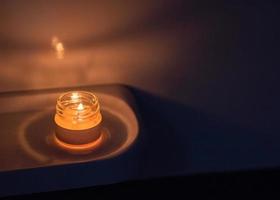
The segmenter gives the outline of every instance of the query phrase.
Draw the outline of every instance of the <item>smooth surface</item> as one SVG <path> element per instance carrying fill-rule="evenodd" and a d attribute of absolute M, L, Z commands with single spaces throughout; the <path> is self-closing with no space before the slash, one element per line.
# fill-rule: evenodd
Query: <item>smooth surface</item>
<path fill-rule="evenodd" d="M 61 165 L 72 164 L 80 162 L 86 162 L 111 158 L 122 153 L 134 143 L 138 134 L 138 122 L 133 110 L 128 103 L 125 95 L 121 95 L 120 91 L 125 89 L 118 87 L 111 87 L 114 92 L 108 93 L 105 87 L 99 87 L 96 92 L 101 105 L 101 110 L 103 117 L 103 122 L 101 130 L 102 134 L 102 140 L 98 147 L 89 149 L 87 154 L 79 155 L 75 155 L 76 152 L 71 153 L 63 151 L 54 141 L 54 134 L 55 126 L 53 118 L 55 112 L 53 103 L 59 94 L 58 92 L 41 93 L 30 95 L 24 95 L 16 94 L 12 97 L 4 97 L 0 98 L 0 103 L 6 108 L 10 107 L 13 108 L 12 102 L 17 102 L 21 99 L 25 99 L 26 104 L 22 104 L 22 111 L 4 112 L 0 114 L 1 125 L 0 160 L 0 171 L 8 171 L 42 167 L 48 167 L 56 165 Z M 39 109 L 32 106 L 35 99 L 39 102 L 47 103 Z M 87 89 L 90 91 L 95 90 L 95 87 Z M 45 98 L 47 95 L 48 99 Z"/>
<path fill-rule="evenodd" d="M 136 142 L 128 151 L 114 158 L 100 161 L 92 162 L 77 163 L 72 165 L 56 166 L 45 168 L 39 168 L 28 170 L 22 170 L 0 173 L 0 184 L 3 189 L 1 195 L 30 193 L 37 192 L 69 189 L 112 184 L 130 180 L 151 179 L 156 177 L 177 176 L 184 176 L 195 174 L 217 172 L 228 172 L 244 170 L 257 170 L 267 168 L 276 168 L 280 166 L 280 160 L 278 154 L 280 150 L 279 140 L 280 140 L 278 132 L 271 133 L 264 137 L 264 133 L 260 131 L 255 131 L 231 122 L 214 115 L 209 115 L 200 111 L 176 102 L 156 96 L 146 92 L 134 88 L 130 88 L 131 93 L 135 98 L 137 105 L 137 114 L 139 122 L 139 136 Z"/>

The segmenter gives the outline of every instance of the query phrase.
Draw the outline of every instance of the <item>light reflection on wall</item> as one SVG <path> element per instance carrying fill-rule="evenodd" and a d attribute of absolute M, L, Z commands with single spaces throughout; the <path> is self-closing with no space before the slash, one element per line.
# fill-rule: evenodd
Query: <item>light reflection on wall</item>
<path fill-rule="evenodd" d="M 178 19 L 173 16 L 173 9 L 180 7 L 180 1 L 174 3 L 152 1 L 121 2 L 114 3 L 82 1 L 77 4 L 61 1 L 41 4 L 31 0 L 32 4 L 24 4 L 19 1 L 15 4 L 15 7 L 11 7 L 9 1 L 2 3 L 0 18 L 8 20 L 0 22 L 3 31 L 0 35 L 0 91 L 32 89 L 114 83 L 121 83 L 138 87 L 158 93 L 170 90 L 170 83 L 177 79 L 179 70 L 189 70 L 185 68 L 193 60 L 198 36 L 197 29 L 201 29 L 201 24 L 189 24 L 186 20 Z M 180 51 L 186 51 L 187 57 L 180 55 Z M 50 47 L 50 40 L 56 53 Z"/>
<path fill-rule="evenodd" d="M 64 47 L 63 43 L 55 36 L 54 36 L 51 41 L 51 44 L 55 52 L 57 59 L 64 59 L 65 50 Z"/>
<path fill-rule="evenodd" d="M 106 1 L 69 1 L 65 0 L 53 1 L 31 0 L 24 1 L 16 0 L 1 0 L 0 5 L 0 92 L 5 91 L 113 83 L 121 83 L 137 87 L 154 94 L 174 99 L 187 105 L 214 113 L 220 113 L 238 121 L 242 120 L 254 124 L 259 124 L 264 129 L 275 120 L 272 116 L 276 116 L 280 111 L 271 105 L 270 99 L 276 105 L 278 101 L 278 87 L 279 83 L 274 68 L 278 60 L 272 47 L 276 43 L 269 33 L 276 33 L 273 25 L 275 17 L 268 18 L 277 12 L 272 4 L 263 9 L 260 5 L 252 6 L 222 2 L 217 4 L 206 0 L 201 5 L 194 0 L 186 1 L 182 0 L 166 1 L 156 0 L 116 1 L 112 0 Z M 58 59 L 50 48 L 50 40 L 55 35 L 62 41 L 66 52 L 63 59 Z M 267 96 L 272 98 L 263 98 Z"/>
<path fill-rule="evenodd" d="M 41 89 L 39 88 L 60 87 L 96 84 L 117 83 L 121 83 L 159 92 L 167 89 L 177 76 L 176 68 L 178 70 L 183 67 L 179 62 L 190 62 L 195 49 L 195 37 L 192 32 L 194 27 L 185 26 L 183 28 L 178 25 L 168 30 L 151 31 L 147 33 L 138 35 L 132 38 L 123 39 L 107 45 L 100 45 L 83 48 L 64 48 L 63 51 L 57 51 L 57 45 L 55 54 L 51 48 L 47 51 L 29 52 L 24 52 L 1 59 L 1 81 L 0 90 Z M 187 44 L 188 57 L 178 57 L 178 51 L 183 48 L 180 40 L 185 36 L 189 37 Z M 64 56 L 64 49 L 68 52 Z M 167 84 L 162 87 L 165 82 Z"/>

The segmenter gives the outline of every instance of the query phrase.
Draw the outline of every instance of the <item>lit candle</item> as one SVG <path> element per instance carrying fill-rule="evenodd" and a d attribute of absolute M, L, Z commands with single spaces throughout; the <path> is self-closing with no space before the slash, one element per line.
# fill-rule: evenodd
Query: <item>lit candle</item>
<path fill-rule="evenodd" d="M 100 111 L 100 108 L 97 97 L 93 94 L 89 92 L 81 91 L 75 92 L 70 92 L 63 94 L 59 97 L 57 101 L 55 118 L 54 118 L 56 126 L 55 127 L 55 140 L 57 144 L 65 149 L 71 150 L 79 150 L 88 149 L 93 147 L 100 143 L 101 138 L 101 134 L 100 130 L 102 118 Z"/>

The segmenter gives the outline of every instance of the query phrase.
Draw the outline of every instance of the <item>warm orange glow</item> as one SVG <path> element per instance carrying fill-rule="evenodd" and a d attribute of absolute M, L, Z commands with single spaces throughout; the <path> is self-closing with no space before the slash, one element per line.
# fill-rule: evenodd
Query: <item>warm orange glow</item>
<path fill-rule="evenodd" d="M 54 140 L 56 144 L 57 144 L 64 149 L 69 150 L 78 151 L 91 150 L 97 148 L 102 142 L 104 138 L 103 134 L 101 134 L 99 138 L 96 140 L 92 142 L 85 144 L 76 145 L 75 143 L 75 145 L 66 143 L 60 140 L 54 135 Z"/>
<path fill-rule="evenodd" d="M 65 148 L 63 149 L 82 150 L 91 149 L 95 147 L 100 143 L 101 139 L 101 122 L 102 118 L 101 116 L 99 104 L 96 96 L 90 92 L 82 91 L 77 91 L 75 92 L 70 92 L 63 94 L 59 97 L 57 101 L 55 118 L 54 119 L 56 124 L 55 129 L 55 141 L 58 146 Z"/>
<path fill-rule="evenodd" d="M 80 103 L 77 108 L 78 111 L 82 111 L 84 108 L 83 104 L 81 103 Z"/>
<path fill-rule="evenodd" d="M 63 59 L 64 57 L 64 52 L 65 52 L 63 44 L 57 37 L 53 37 L 52 40 L 52 45 L 56 53 L 56 57 L 59 59 Z"/>
<path fill-rule="evenodd" d="M 57 113 L 55 116 L 55 122 L 61 127 L 70 130 L 81 130 L 88 129 L 92 128 L 96 126 L 102 121 L 102 117 L 100 113 L 100 108 L 97 99 L 93 94 L 86 92 L 80 91 L 82 92 L 74 92 L 63 94 L 65 96 L 63 98 L 61 97 L 58 99 L 56 109 L 57 107 Z M 87 100 L 85 99 L 90 98 Z"/>
<path fill-rule="evenodd" d="M 72 101 L 73 100 L 77 100 L 79 98 L 79 94 L 77 92 L 73 92 L 71 96 Z"/>

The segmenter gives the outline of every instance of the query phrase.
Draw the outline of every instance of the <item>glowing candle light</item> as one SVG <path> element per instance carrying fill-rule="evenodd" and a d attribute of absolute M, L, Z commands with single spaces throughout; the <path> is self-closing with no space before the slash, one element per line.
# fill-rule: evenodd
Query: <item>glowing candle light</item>
<path fill-rule="evenodd" d="M 81 111 L 85 108 L 84 107 L 82 103 L 80 103 L 77 108 L 79 110 L 77 111 Z"/>
<path fill-rule="evenodd" d="M 73 100 L 77 100 L 79 98 L 79 94 L 77 92 L 73 92 L 71 95 L 71 99 Z"/>
<path fill-rule="evenodd" d="M 100 111 L 99 103 L 97 97 L 93 94 L 89 92 L 81 91 L 75 92 L 70 92 L 63 94 L 59 97 L 57 101 L 55 118 L 54 118 L 56 126 L 55 129 L 55 140 L 57 144 L 65 149 L 71 150 L 77 150 L 88 149 L 93 147 L 97 145 L 101 141 L 102 137 L 100 130 L 102 118 Z"/>

